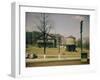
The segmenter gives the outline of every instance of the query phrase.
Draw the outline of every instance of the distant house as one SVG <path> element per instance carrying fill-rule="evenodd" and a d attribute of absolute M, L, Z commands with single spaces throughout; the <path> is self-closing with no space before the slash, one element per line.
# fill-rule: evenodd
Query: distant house
<path fill-rule="evenodd" d="M 66 38 L 66 50 L 71 51 L 75 51 L 76 49 L 76 38 L 72 36 L 70 36 Z"/>

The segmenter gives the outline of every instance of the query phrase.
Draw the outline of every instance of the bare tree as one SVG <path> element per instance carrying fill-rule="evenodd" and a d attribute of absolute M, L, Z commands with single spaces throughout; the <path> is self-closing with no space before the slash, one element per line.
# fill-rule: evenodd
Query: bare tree
<path fill-rule="evenodd" d="M 51 28 L 51 24 L 48 24 L 48 17 L 45 13 L 41 13 L 40 25 L 36 27 L 38 28 L 38 29 L 41 33 L 42 39 L 43 37 L 44 50 L 44 54 L 46 54 L 46 46 L 49 34 L 50 31 L 52 27 Z"/>

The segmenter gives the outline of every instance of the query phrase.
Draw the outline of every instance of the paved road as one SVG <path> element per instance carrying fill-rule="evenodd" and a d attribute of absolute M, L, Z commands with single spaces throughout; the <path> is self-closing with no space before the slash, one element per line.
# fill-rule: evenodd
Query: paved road
<path fill-rule="evenodd" d="M 85 64 L 89 64 L 89 59 L 88 61 L 83 63 L 83 61 L 82 63 L 80 59 L 76 59 L 78 60 L 64 60 L 54 61 L 50 61 L 36 62 L 26 62 L 26 67 L 35 67 L 39 66 L 37 67 L 44 66 L 54 66 L 67 65 L 76 65 Z"/>

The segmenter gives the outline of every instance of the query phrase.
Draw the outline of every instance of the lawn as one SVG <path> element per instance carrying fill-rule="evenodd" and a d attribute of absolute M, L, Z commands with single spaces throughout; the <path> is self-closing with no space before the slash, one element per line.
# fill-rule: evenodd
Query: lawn
<path fill-rule="evenodd" d="M 59 55 L 64 58 L 67 58 L 65 57 L 69 58 L 76 57 L 80 57 L 80 48 L 76 48 L 76 51 L 74 52 L 70 52 L 65 50 L 65 48 L 60 48 L 60 52 L 59 54 L 59 49 L 57 48 L 46 48 L 46 58 L 57 58 L 58 56 Z M 26 53 L 30 54 L 34 54 L 33 53 L 39 56 L 38 58 L 43 58 L 44 53 L 43 50 L 45 49 L 31 46 L 27 48 L 26 49 Z M 83 49 L 83 51 L 89 53 L 89 50 Z"/>

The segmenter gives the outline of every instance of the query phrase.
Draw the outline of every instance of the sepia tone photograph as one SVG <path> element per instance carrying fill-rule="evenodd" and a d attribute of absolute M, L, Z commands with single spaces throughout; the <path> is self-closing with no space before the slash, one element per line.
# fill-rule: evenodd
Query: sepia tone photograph
<path fill-rule="evenodd" d="M 34 67 L 49 66 L 53 66 L 70 65 L 85 65 L 90 63 L 90 39 L 90 35 L 89 33 L 90 27 L 89 23 L 90 17 L 89 15 L 69 14 L 50 13 L 42 13 L 30 12 L 26 12 L 25 15 L 25 25 L 26 31 L 25 36 L 26 40 L 25 53 L 26 67 Z"/>

